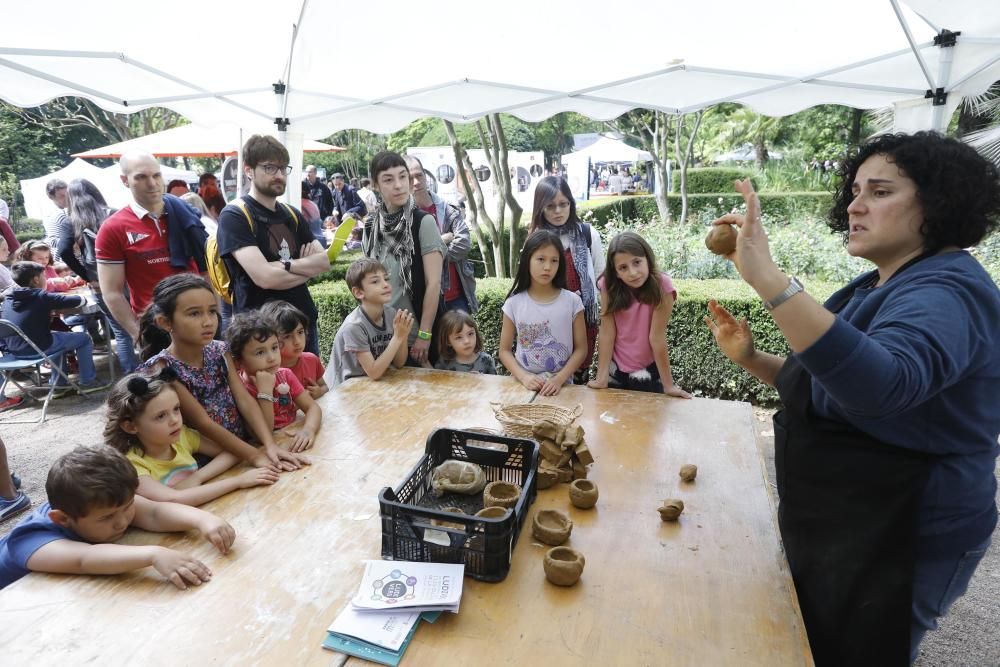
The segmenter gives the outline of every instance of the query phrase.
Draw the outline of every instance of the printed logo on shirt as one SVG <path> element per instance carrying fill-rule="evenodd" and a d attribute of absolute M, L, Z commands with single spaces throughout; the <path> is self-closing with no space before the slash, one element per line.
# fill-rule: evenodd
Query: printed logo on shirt
<path fill-rule="evenodd" d="M 150 236 L 151 235 L 140 232 L 126 232 L 126 236 L 129 242 L 129 245 L 133 245 Z"/>

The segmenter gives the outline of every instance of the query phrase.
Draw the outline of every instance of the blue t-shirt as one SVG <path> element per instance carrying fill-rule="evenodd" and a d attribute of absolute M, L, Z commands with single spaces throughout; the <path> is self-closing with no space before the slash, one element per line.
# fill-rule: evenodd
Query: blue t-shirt
<path fill-rule="evenodd" d="M 0 590 L 30 573 L 26 563 L 37 550 L 51 542 L 62 539 L 84 541 L 69 529 L 58 525 L 49 518 L 50 504 L 46 502 L 38 508 L 18 525 L 7 535 L 0 539 Z"/>
<path fill-rule="evenodd" d="M 859 288 L 837 316 L 834 326 L 797 358 L 813 376 L 812 399 L 817 415 L 847 422 L 885 443 L 936 455 L 924 493 L 919 520 L 920 548 L 926 552 L 965 551 L 987 539 L 997 524 L 995 462 L 1000 450 L 997 441 L 1000 430 L 1000 413 L 996 403 L 1000 385 L 1000 290 L 979 263 L 965 251 L 943 253 L 920 261 L 879 288 Z M 844 289 L 863 284 L 864 276 Z"/>

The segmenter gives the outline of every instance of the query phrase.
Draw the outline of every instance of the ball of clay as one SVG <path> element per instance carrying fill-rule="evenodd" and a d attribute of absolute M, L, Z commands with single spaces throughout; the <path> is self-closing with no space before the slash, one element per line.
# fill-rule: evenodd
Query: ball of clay
<path fill-rule="evenodd" d="M 486 476 L 481 467 L 471 462 L 451 459 L 444 462 L 432 470 L 431 478 L 432 492 L 440 498 L 444 493 L 449 492 L 471 495 L 479 493 L 486 486 Z"/>
<path fill-rule="evenodd" d="M 679 499 L 666 499 L 663 504 L 658 510 L 662 521 L 676 521 L 684 509 L 684 502 Z"/>
<path fill-rule="evenodd" d="M 475 516 L 480 518 L 499 519 L 505 518 L 511 510 L 506 508 L 493 506 L 494 507 L 487 507 L 477 512 Z"/>
<path fill-rule="evenodd" d="M 532 523 L 532 534 L 539 541 L 552 546 L 559 546 L 569 538 L 572 531 L 573 523 L 569 516 L 559 510 L 540 510 L 535 513 Z"/>
<path fill-rule="evenodd" d="M 550 549 L 544 557 L 543 568 L 548 581 L 559 586 L 572 586 L 579 580 L 585 565 L 585 559 L 582 553 L 568 547 L 560 547 Z"/>
<path fill-rule="evenodd" d="M 721 225 L 713 225 L 705 239 L 706 247 L 716 255 L 725 256 L 735 251 L 737 238 L 737 231 L 732 225 L 726 224 Z"/>
<path fill-rule="evenodd" d="M 483 491 L 484 507 L 491 507 L 495 506 L 507 508 L 514 508 L 520 496 L 520 488 L 515 484 L 503 481 L 495 481 L 489 483 Z"/>
<path fill-rule="evenodd" d="M 693 464 L 685 464 L 680 468 L 679 475 L 682 480 L 686 482 L 694 481 L 697 475 L 697 466 Z"/>
<path fill-rule="evenodd" d="M 572 482 L 569 489 L 569 494 L 570 502 L 576 507 L 582 509 L 587 509 L 591 508 L 597 503 L 599 495 L 598 488 L 594 482 L 584 479 L 577 479 Z"/>

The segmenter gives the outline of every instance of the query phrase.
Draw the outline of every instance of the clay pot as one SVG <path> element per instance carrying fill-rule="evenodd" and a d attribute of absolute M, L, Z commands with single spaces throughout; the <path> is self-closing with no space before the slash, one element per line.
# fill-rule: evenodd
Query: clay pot
<path fill-rule="evenodd" d="M 585 559 L 582 553 L 568 547 L 555 547 L 547 552 L 544 558 L 543 567 L 546 577 L 550 583 L 560 586 L 572 586 L 579 580 L 585 565 Z"/>
<path fill-rule="evenodd" d="M 684 502 L 679 499 L 666 499 L 661 507 L 657 510 L 660 514 L 662 521 L 677 521 L 677 520 L 684 509 Z"/>
<path fill-rule="evenodd" d="M 506 517 L 509 511 L 508 509 L 501 507 L 493 506 L 491 507 L 487 507 L 479 511 L 475 515 L 476 517 L 494 519 L 501 519 Z"/>
<path fill-rule="evenodd" d="M 695 480 L 698 470 L 696 465 L 690 464 L 685 464 L 680 468 L 679 475 L 682 480 L 686 482 L 691 482 Z"/>
<path fill-rule="evenodd" d="M 591 508 L 597 503 L 599 495 L 598 488 L 594 482 L 583 479 L 577 479 L 572 482 L 569 489 L 569 497 L 572 504 L 576 507 L 582 509 L 587 509 Z"/>
<path fill-rule="evenodd" d="M 484 507 L 495 507 L 514 508 L 520 496 L 520 488 L 515 484 L 503 481 L 495 481 L 488 484 L 483 491 Z"/>
<path fill-rule="evenodd" d="M 737 231 L 732 225 L 728 224 L 722 225 L 713 225 L 705 239 L 705 243 L 707 248 L 716 255 L 725 256 L 735 251 L 737 239 Z"/>
<path fill-rule="evenodd" d="M 559 510 L 539 510 L 534 515 L 532 525 L 532 532 L 534 537 L 541 542 L 553 546 L 561 545 L 569 538 L 572 531 L 573 523 L 569 516 Z"/>
<path fill-rule="evenodd" d="M 465 524 L 437 520 L 431 520 L 431 525 L 457 529 L 465 529 Z M 456 514 L 465 514 L 462 509 L 455 507 L 445 507 L 440 509 L 441 512 Z"/>

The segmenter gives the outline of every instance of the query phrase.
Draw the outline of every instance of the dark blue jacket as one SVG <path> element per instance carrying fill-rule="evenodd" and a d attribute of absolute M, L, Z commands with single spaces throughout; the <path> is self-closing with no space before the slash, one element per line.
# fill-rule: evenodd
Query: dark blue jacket
<path fill-rule="evenodd" d="M 332 188 L 335 207 L 339 214 L 342 220 L 345 214 L 349 213 L 356 219 L 363 219 L 367 214 L 367 208 L 355 189 L 345 182 L 342 192 L 335 187 Z"/>
<path fill-rule="evenodd" d="M 189 259 L 194 260 L 201 274 L 207 271 L 205 247 L 208 236 L 199 212 L 181 199 L 165 193 L 163 197 L 168 223 L 168 246 L 170 254 L 170 265 L 175 268 L 187 269 Z"/>
<path fill-rule="evenodd" d="M 16 287 L 4 297 L 0 311 L 0 318 L 11 322 L 19 328 L 43 351 L 48 349 L 53 343 L 50 326 L 52 311 L 80 307 L 86 300 L 81 296 L 62 295 L 48 292 L 43 289 L 24 287 Z M 15 356 L 30 357 L 36 356 L 37 352 L 27 343 L 17 336 L 8 336 L 2 341 L 6 350 Z"/>

